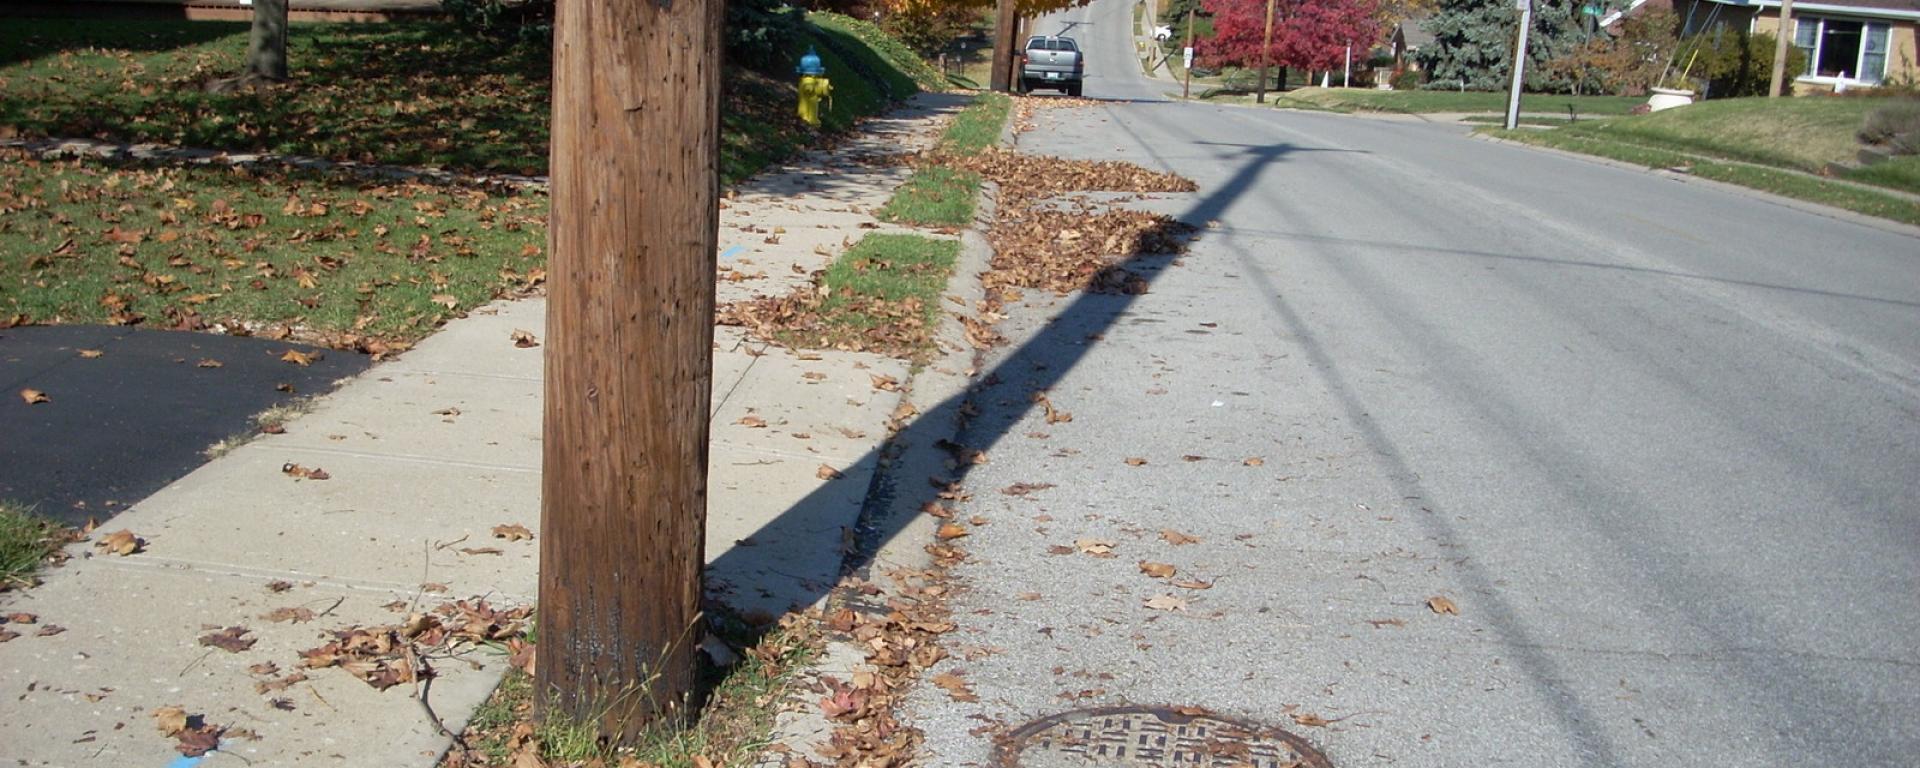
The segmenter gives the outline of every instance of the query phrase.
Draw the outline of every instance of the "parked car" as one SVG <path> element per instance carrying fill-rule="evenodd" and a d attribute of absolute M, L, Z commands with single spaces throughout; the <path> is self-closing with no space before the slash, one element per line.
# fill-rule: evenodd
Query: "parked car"
<path fill-rule="evenodd" d="M 1075 40 L 1067 37 L 1051 36 L 1034 36 L 1027 41 L 1021 62 L 1020 81 L 1023 91 L 1045 88 L 1057 89 L 1071 96 L 1081 96 L 1084 77 L 1084 58 Z"/>

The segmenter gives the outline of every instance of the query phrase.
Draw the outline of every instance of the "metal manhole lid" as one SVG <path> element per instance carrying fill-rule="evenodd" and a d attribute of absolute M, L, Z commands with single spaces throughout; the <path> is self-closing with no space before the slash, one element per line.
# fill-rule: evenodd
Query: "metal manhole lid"
<path fill-rule="evenodd" d="M 1027 723 L 1000 739 L 994 763 L 1000 768 L 1133 768 L 1146 766 L 1176 768 L 1332 768 L 1326 758 L 1302 738 L 1274 727 L 1259 725 L 1195 708 L 1125 706 L 1071 710 Z"/>

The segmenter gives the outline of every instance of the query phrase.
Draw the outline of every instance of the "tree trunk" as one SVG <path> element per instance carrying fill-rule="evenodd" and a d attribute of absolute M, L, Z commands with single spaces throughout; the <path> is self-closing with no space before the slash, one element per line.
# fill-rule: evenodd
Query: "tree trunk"
<path fill-rule="evenodd" d="M 254 0 L 251 28 L 243 78 L 254 78 L 280 81 L 288 78 L 287 50 L 288 0 Z"/>
<path fill-rule="evenodd" d="M 702 589 L 718 206 L 718 134 L 722 0 L 559 0 L 554 37 L 549 288 L 547 326 L 536 695 L 541 717 L 596 723 L 615 744 L 628 741 L 648 722 L 683 717 L 695 679 Z"/>

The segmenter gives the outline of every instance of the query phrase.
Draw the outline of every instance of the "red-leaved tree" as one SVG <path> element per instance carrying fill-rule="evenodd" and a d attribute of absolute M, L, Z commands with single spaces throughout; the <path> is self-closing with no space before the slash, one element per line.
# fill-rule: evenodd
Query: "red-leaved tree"
<path fill-rule="evenodd" d="M 1375 14 L 1378 0 L 1274 0 L 1275 6 L 1270 64 L 1319 71 L 1339 68 L 1349 44 L 1362 59 L 1380 36 L 1381 28 Z M 1202 0 L 1202 7 L 1213 15 L 1214 37 L 1197 42 L 1198 52 L 1211 64 L 1260 67 L 1267 0 Z"/>

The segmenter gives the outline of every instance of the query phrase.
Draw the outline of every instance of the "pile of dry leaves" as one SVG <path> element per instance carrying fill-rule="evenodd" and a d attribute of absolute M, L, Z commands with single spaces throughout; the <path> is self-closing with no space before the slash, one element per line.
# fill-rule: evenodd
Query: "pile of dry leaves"
<path fill-rule="evenodd" d="M 854 672 L 847 681 L 823 676 L 824 694 L 817 706 L 836 725 L 828 743 L 819 752 L 838 768 L 883 768 L 909 764 L 916 755 L 923 734 L 899 722 L 895 713 L 910 684 L 947 656 L 938 639 L 955 628 L 945 605 L 947 570 L 966 556 L 947 536 L 940 542 L 926 546 L 935 563 L 924 570 L 897 570 L 886 575 L 893 583 L 886 589 L 871 583 L 855 583 L 853 605 L 844 605 L 827 616 L 828 628 L 849 638 L 865 652 L 867 668 Z M 931 680 L 955 697 L 970 700 L 972 692 L 962 677 L 949 672 Z M 789 754 L 789 768 L 820 765 L 807 756 Z M 930 514 L 951 518 L 952 509 L 933 501 L 926 507 Z M 965 497 L 956 487 L 950 487 L 941 495 L 951 498 Z"/>
<path fill-rule="evenodd" d="M 504 644 L 514 665 L 523 668 L 532 664 L 531 648 L 522 637 L 533 608 L 529 606 L 500 610 L 484 600 L 447 602 L 425 613 L 411 613 L 399 624 L 352 628 L 331 632 L 333 640 L 299 654 L 306 669 L 338 667 L 380 691 L 399 684 L 421 681 L 434 675 L 428 659 L 450 655 L 457 646 L 496 643 Z"/>
<path fill-rule="evenodd" d="M 1097 204 L 1075 194 L 1100 192 L 1140 194 L 1190 192 L 1197 188 L 1190 180 L 1124 162 L 1077 160 L 990 149 L 975 155 L 922 154 L 916 162 L 975 172 L 997 184 L 1000 191 L 998 214 L 988 236 L 994 250 L 989 272 L 981 276 L 988 290 L 990 312 L 1017 295 L 1019 288 L 1036 288 L 1062 293 L 1078 290 L 1134 294 L 1145 293 L 1149 281 L 1126 265 L 1138 257 L 1177 253 L 1193 228 L 1166 215 Z M 934 329 L 927 321 L 926 307 L 916 298 L 893 300 L 861 295 L 825 284 L 824 272 L 815 271 L 811 285 L 782 296 L 762 296 L 721 306 L 716 315 L 720 324 L 747 328 L 760 338 L 793 347 L 868 351 L 905 357 L 929 348 Z M 1000 341 L 989 329 L 969 322 L 968 338 L 977 349 Z M 833 323 L 831 316 L 845 312 L 877 320 L 868 328 Z"/>

